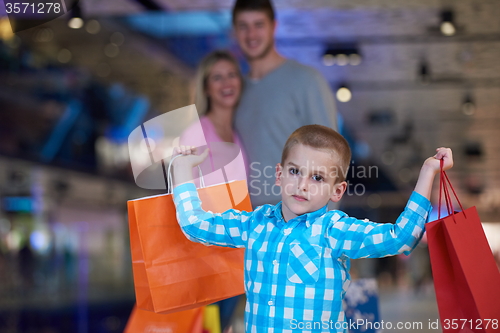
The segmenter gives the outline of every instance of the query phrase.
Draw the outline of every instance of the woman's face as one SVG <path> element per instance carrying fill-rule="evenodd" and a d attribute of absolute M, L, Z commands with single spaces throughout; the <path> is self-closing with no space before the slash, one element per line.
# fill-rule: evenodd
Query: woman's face
<path fill-rule="evenodd" d="M 218 60 L 212 67 L 208 76 L 206 92 L 210 100 L 212 109 L 214 107 L 235 108 L 241 93 L 241 81 L 236 67 L 230 61 L 224 60 Z"/>

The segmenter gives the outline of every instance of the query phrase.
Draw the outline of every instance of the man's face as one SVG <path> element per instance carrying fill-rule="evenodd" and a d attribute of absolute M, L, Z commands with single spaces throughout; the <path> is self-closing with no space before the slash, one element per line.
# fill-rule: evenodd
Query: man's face
<path fill-rule="evenodd" d="M 302 144 L 298 144 L 291 148 L 283 166 L 278 164 L 276 185 L 281 186 L 282 196 L 282 211 L 285 222 L 297 216 L 318 210 L 327 204 L 329 200 L 338 201 L 342 196 L 347 186 L 346 182 L 336 183 L 337 178 L 340 171 L 337 167 L 338 161 L 334 159 L 331 152 L 320 150 Z"/>
<path fill-rule="evenodd" d="M 234 25 L 235 36 L 240 47 L 248 60 L 256 60 L 264 57 L 274 48 L 274 38 L 275 22 L 271 20 L 265 12 L 261 11 L 243 11 L 237 14 Z"/>

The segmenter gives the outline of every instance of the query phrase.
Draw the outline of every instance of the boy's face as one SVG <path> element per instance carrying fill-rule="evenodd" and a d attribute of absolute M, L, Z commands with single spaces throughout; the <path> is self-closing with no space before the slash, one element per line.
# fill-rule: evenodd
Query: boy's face
<path fill-rule="evenodd" d="M 267 13 L 263 11 L 243 11 L 238 13 L 234 22 L 234 28 L 235 36 L 240 47 L 248 60 L 256 60 L 264 57 L 274 48 L 274 39 L 275 21 L 271 20 Z"/>
<path fill-rule="evenodd" d="M 340 200 L 347 187 L 347 182 L 335 183 L 340 171 L 338 169 L 338 161 L 334 158 L 330 152 L 313 148 L 302 144 L 297 144 L 291 148 L 283 166 L 280 164 L 277 165 L 277 174 L 276 185 L 281 186 L 282 194 L 282 214 L 286 222 L 293 218 L 300 215 L 318 210 L 327 204 L 330 200 L 336 202 Z"/>

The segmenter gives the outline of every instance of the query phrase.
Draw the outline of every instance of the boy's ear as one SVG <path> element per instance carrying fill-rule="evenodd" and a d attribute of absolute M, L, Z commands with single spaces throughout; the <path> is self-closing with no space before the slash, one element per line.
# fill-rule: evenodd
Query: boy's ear
<path fill-rule="evenodd" d="M 283 169 L 280 163 L 277 163 L 276 168 L 276 176 L 275 185 L 277 186 L 281 186 L 281 178 L 283 171 Z"/>
<path fill-rule="evenodd" d="M 337 202 L 341 199 L 347 188 L 347 182 L 345 181 L 342 182 L 334 185 L 334 190 L 330 198 L 331 201 L 333 202 Z"/>

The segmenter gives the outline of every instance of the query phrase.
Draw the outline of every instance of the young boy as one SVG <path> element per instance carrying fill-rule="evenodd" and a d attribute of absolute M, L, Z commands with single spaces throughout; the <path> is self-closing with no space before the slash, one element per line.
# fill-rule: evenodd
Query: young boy
<path fill-rule="evenodd" d="M 231 210 L 218 214 L 203 211 L 195 188 L 191 181 L 191 169 L 206 159 L 207 151 L 195 156 L 194 147 L 181 147 L 176 150 L 184 156 L 174 160 L 174 198 L 179 222 L 186 236 L 193 241 L 222 246 L 246 248 L 245 261 L 245 284 L 247 300 L 245 312 L 246 332 L 345 332 L 348 325 L 344 318 L 342 300 L 349 283 L 349 259 L 387 256 L 411 252 L 423 235 L 425 223 L 431 209 L 429 199 L 434 177 L 440 170 L 440 159 L 444 160 L 444 170 L 451 168 L 453 163 L 451 149 L 438 147 L 437 154 L 424 162 L 414 191 L 405 209 L 395 224 L 379 224 L 353 218 L 338 210 L 327 211 L 328 200 L 336 202 L 340 200 L 347 187 L 344 177 L 350 162 L 351 154 L 347 141 L 339 134 L 330 128 L 319 125 L 307 125 L 296 130 L 289 138 L 285 145 L 281 161 L 276 168 L 276 184 L 282 188 L 282 201 L 276 205 L 263 205 L 250 212 Z"/>

